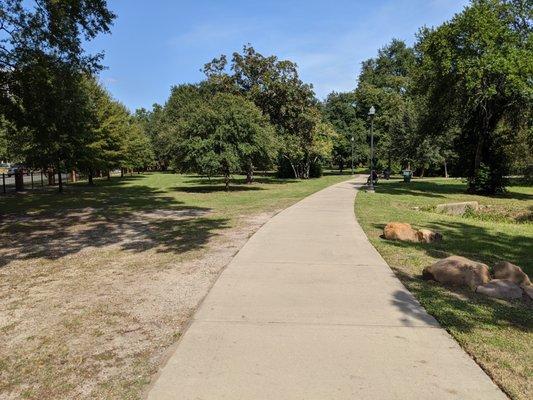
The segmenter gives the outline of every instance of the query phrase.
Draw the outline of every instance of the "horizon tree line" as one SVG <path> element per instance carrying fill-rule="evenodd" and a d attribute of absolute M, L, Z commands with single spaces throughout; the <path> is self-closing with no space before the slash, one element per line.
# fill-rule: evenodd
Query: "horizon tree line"
<path fill-rule="evenodd" d="M 343 93 L 332 92 L 324 101 L 318 100 L 311 85 L 301 80 L 294 62 L 260 54 L 250 44 L 229 56 L 220 55 L 203 66 L 204 78 L 201 82 L 174 86 L 166 103 L 132 112 L 112 97 L 97 81 L 103 55 L 88 55 L 82 48 L 80 38 L 90 39 L 109 32 L 115 16 L 102 0 L 78 0 L 70 2 L 42 2 L 40 7 L 29 10 L 23 0 L 7 0 L 0 4 L 0 23 L 6 33 L 0 38 L 0 158 L 20 161 L 31 167 L 51 171 L 77 170 L 87 174 L 90 184 L 94 176 L 114 170 L 171 169 L 178 172 L 194 172 L 206 177 L 223 176 L 227 188 L 232 175 L 243 174 L 251 184 L 255 171 L 276 169 L 279 177 L 305 179 L 320 176 L 324 167 L 337 166 L 342 173 L 353 162 L 364 167 L 369 164 L 369 130 L 368 109 L 373 105 L 377 110 L 374 122 L 376 147 L 375 164 L 380 170 L 394 172 L 410 168 L 420 175 L 466 176 L 470 192 L 489 194 L 503 192 L 508 174 L 521 174 L 531 177 L 533 136 L 531 127 L 533 94 L 532 5 L 530 0 L 474 0 L 450 20 L 434 28 L 422 27 L 412 48 L 396 38 L 378 51 L 377 56 L 363 61 L 355 90 Z"/>

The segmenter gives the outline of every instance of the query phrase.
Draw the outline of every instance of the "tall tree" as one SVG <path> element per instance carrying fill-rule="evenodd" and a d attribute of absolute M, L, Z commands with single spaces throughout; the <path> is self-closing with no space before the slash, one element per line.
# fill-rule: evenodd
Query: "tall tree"
<path fill-rule="evenodd" d="M 121 152 L 120 162 L 121 170 L 127 169 L 140 171 L 141 170 L 145 170 L 153 165 L 155 160 L 154 153 L 150 139 L 145 133 L 141 125 L 133 118 L 131 118 L 128 123 L 127 131 Z"/>
<path fill-rule="evenodd" d="M 519 132 L 526 130 L 531 126 L 533 90 L 530 79 L 533 75 L 532 18 L 531 0 L 473 0 L 470 6 L 449 21 L 434 29 L 425 28 L 421 30 L 416 48 L 420 59 L 420 73 L 417 79 L 419 90 L 426 93 L 433 129 L 446 133 L 456 128 L 460 133 L 456 142 L 466 174 L 469 178 L 469 189 L 474 192 L 493 193 L 504 190 L 504 178 L 509 166 L 509 157 L 505 150 Z"/>
<path fill-rule="evenodd" d="M 149 137 L 146 133 L 138 116 L 132 116 L 123 104 L 113 99 L 109 93 L 94 78 L 88 78 L 85 82 L 85 88 L 91 101 L 92 123 L 83 143 L 77 147 L 76 161 L 78 167 L 86 171 L 89 177 L 89 183 L 92 184 L 92 179 L 96 171 L 102 171 L 108 173 L 114 169 L 145 169 L 153 164 L 154 160 L 153 148 Z"/>
<path fill-rule="evenodd" d="M 353 148 L 353 159 L 354 165 L 366 162 L 369 154 L 367 142 L 367 130 L 363 119 L 358 116 L 357 103 L 357 98 L 355 92 L 340 93 L 332 92 L 327 98 L 323 105 L 323 112 L 326 118 L 333 126 L 338 134 L 333 137 L 333 160 L 337 165 L 342 173 L 343 169 L 351 167 Z"/>
<path fill-rule="evenodd" d="M 416 161 L 416 150 L 419 139 L 417 135 L 418 129 L 417 120 L 417 100 L 413 93 L 413 75 L 416 62 L 414 51 L 401 40 L 393 39 L 390 43 L 379 50 L 377 57 L 363 61 L 357 89 L 355 93 L 358 117 L 363 121 L 367 121 L 367 114 L 370 107 L 375 105 L 377 112 L 374 123 L 375 148 L 375 155 L 377 163 L 380 167 L 391 169 L 393 164 L 397 163 L 402 167 L 410 167 L 412 163 Z"/>
<path fill-rule="evenodd" d="M 15 124 L 14 139 L 18 144 L 27 164 L 44 168 L 53 168 L 59 171 L 73 163 L 76 147 L 84 138 L 91 119 L 83 86 L 82 72 L 94 72 L 100 68 L 101 54 L 89 55 L 83 51 L 82 40 L 91 40 L 100 33 L 107 33 L 114 18 L 113 13 L 108 10 L 105 0 L 83 0 L 61 1 L 38 0 L 30 2 L 22 0 L 4 0 L 0 4 L 0 114 Z M 62 189 L 61 175 L 59 175 L 59 189 Z"/>
<path fill-rule="evenodd" d="M 251 46 L 244 46 L 242 54 L 234 52 L 230 64 L 224 55 L 205 65 L 204 70 L 208 79 L 206 86 L 209 90 L 233 93 L 239 93 L 252 101 L 266 115 L 275 127 L 278 138 L 284 144 L 280 148 L 280 159 L 290 163 L 295 177 L 300 178 L 308 178 L 312 160 L 318 162 L 321 157 L 316 157 L 315 151 L 317 143 L 325 143 L 324 139 L 330 137 L 329 130 L 323 130 L 324 125 L 318 110 L 318 104 L 311 85 L 305 83 L 299 78 L 297 64 L 287 60 L 280 60 L 275 56 L 266 57 L 259 53 Z"/>
<path fill-rule="evenodd" d="M 173 161 L 179 170 L 195 172 L 207 176 L 220 175 L 224 176 L 226 186 L 228 190 L 231 175 L 245 171 L 248 165 L 255 163 L 256 157 L 265 158 L 274 148 L 272 140 L 273 135 L 272 128 L 259 109 L 252 103 L 241 96 L 223 93 L 218 93 L 208 102 L 201 102 L 188 109 L 185 117 L 178 122 L 177 128 L 179 132 L 173 145 Z"/>

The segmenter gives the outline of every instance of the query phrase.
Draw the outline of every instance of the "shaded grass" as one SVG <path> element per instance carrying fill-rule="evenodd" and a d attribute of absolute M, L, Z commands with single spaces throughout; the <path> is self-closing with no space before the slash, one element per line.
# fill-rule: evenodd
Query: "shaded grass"
<path fill-rule="evenodd" d="M 0 259 L 0 268 L 14 260 L 39 258 L 58 259 L 70 254 L 75 254 L 89 246 L 97 248 L 119 243 L 124 250 L 142 252 L 150 249 L 178 254 L 202 249 L 217 232 L 238 225 L 242 216 L 281 209 L 317 190 L 348 178 L 333 175 L 317 179 L 303 181 L 277 179 L 272 176 L 258 176 L 254 184 L 246 184 L 244 178 L 233 179 L 231 191 L 225 192 L 223 178 L 205 178 L 167 173 L 155 173 L 108 180 L 99 180 L 93 187 L 81 184 L 67 186 L 63 194 L 52 192 L 36 192 L 0 197 L 0 210 L 4 223 L 0 224 L 0 234 L 4 238 L 0 244 L 6 251 Z"/>
<path fill-rule="evenodd" d="M 404 284 L 419 300 L 426 310 L 440 322 L 513 399 L 528 399 L 532 397 L 533 353 L 531 345 L 533 338 L 533 308 L 522 301 L 509 302 L 488 298 L 463 289 L 444 287 L 434 282 L 426 282 L 421 279 L 421 272 L 423 268 L 436 260 L 453 254 L 460 255 L 492 265 L 498 260 L 508 260 L 520 266 L 531 276 L 533 271 L 533 224 L 515 220 L 508 215 L 527 215 L 533 207 L 533 187 L 512 186 L 505 195 L 493 197 L 472 196 L 465 193 L 466 186 L 460 180 L 428 179 L 414 181 L 409 184 L 397 181 L 380 181 L 374 194 L 362 192 L 357 196 L 355 208 L 357 217 L 372 243 L 384 257 Z M 438 230 L 444 235 L 444 242 L 435 244 L 416 244 L 383 240 L 379 237 L 385 224 L 392 221 L 408 222 L 417 228 L 426 228 Z M 461 216 L 449 216 L 430 211 L 439 203 L 474 200 L 494 211 L 492 218 L 476 218 L 471 215 Z M 504 215 L 497 217 L 500 210 L 506 210 Z"/>

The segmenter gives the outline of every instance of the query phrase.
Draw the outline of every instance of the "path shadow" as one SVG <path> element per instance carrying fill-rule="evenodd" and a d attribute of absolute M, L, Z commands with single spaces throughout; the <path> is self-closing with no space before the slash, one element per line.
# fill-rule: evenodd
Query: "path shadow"
<path fill-rule="evenodd" d="M 394 269 L 396 274 L 409 291 L 416 294 L 418 299 L 426 311 L 442 323 L 447 329 L 465 333 L 478 329 L 494 329 L 494 326 L 505 327 L 512 326 L 524 332 L 530 332 L 533 328 L 533 314 L 530 308 L 520 300 L 508 302 L 490 298 L 463 288 L 444 286 L 434 281 L 424 281 L 419 277 L 411 276 L 400 270 Z M 418 319 L 422 318 L 420 313 L 412 311 L 406 304 L 405 293 L 401 291 L 394 292 L 392 303 L 401 310 Z"/>
<path fill-rule="evenodd" d="M 391 303 L 401 311 L 406 316 L 401 319 L 402 324 L 405 326 L 414 326 L 411 319 L 414 319 L 423 322 L 429 326 L 439 326 L 435 319 L 422 309 L 419 304 L 415 299 L 413 295 L 405 291 L 398 290 L 394 292 Z"/>

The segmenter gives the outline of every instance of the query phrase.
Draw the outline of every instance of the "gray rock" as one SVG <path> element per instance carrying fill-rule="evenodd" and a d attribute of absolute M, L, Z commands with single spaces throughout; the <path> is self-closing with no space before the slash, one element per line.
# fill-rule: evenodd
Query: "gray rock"
<path fill-rule="evenodd" d="M 437 281 L 441 283 L 459 286 L 466 286 L 474 290 L 479 286 L 485 284 L 491 280 L 489 269 L 487 265 L 459 256 L 451 256 L 440 260 L 430 266 L 423 269 L 423 278 Z"/>
<path fill-rule="evenodd" d="M 521 286 L 522 289 L 526 296 L 531 300 L 533 300 L 533 285 L 528 285 L 530 286 Z"/>
<path fill-rule="evenodd" d="M 503 299 L 517 299 L 522 297 L 522 289 L 512 281 L 503 279 L 494 279 L 486 284 L 477 287 L 476 292 L 483 294 L 487 296 L 492 297 Z"/>
<path fill-rule="evenodd" d="M 440 204 L 436 206 L 436 211 L 442 213 L 453 215 L 461 215 L 465 213 L 469 209 L 477 211 L 479 207 L 478 201 L 470 201 L 466 202 L 450 203 Z"/>
<path fill-rule="evenodd" d="M 524 273 L 520 267 L 511 263 L 507 261 L 502 261 L 494 264 L 494 272 L 495 278 L 500 279 L 504 279 L 509 280 L 513 282 L 518 285 L 525 286 L 530 286 L 531 282 L 527 274 Z"/>

